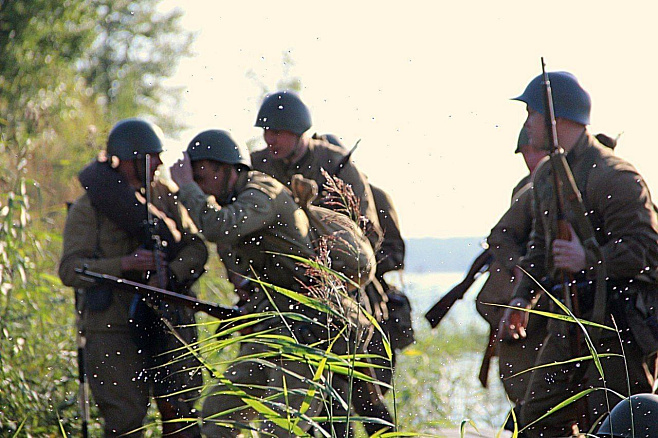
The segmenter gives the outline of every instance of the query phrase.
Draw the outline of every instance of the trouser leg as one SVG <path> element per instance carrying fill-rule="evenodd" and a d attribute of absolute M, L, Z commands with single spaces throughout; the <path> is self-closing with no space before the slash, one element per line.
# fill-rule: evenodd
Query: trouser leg
<path fill-rule="evenodd" d="M 265 394 L 265 387 L 268 378 L 264 365 L 249 361 L 242 361 L 238 358 L 237 362 L 230 366 L 223 375 L 224 381 L 214 385 L 203 402 L 202 413 L 203 422 L 202 429 L 203 434 L 208 437 L 235 437 L 239 435 L 241 429 L 249 427 L 249 422 L 257 417 L 257 412 L 243 401 L 236 391 L 243 391 L 251 396 L 259 398 Z M 240 356 L 253 353 L 253 349 L 243 345 L 240 352 Z"/>
<path fill-rule="evenodd" d="M 503 384 L 505 391 L 512 402 L 516 404 L 521 404 L 527 390 L 533 372 L 518 373 L 531 369 L 534 365 L 547 334 L 546 327 L 546 318 L 534 315 L 531 315 L 527 330 L 527 337 L 522 340 L 515 340 L 498 342 L 497 348 L 499 371 L 499 375 Z"/>
<path fill-rule="evenodd" d="M 93 397 L 104 420 L 104 432 L 106 437 L 116 437 L 120 436 L 137 437 L 142 435 L 142 431 L 130 433 L 141 428 L 149 405 L 149 388 L 145 378 L 144 368 L 145 368 L 144 354 L 139 352 L 128 331 L 118 332 L 88 332 L 85 355 L 88 380 Z"/>
<path fill-rule="evenodd" d="M 193 344 L 197 339 L 194 315 L 186 309 L 178 309 L 178 324 L 175 328 L 177 337 L 171 333 L 166 332 L 161 350 L 154 358 L 154 368 L 150 371 L 153 381 L 153 391 L 163 423 L 163 434 L 172 438 L 195 438 L 200 437 L 200 429 L 198 423 L 198 413 L 195 409 L 195 405 L 199 398 L 203 381 L 198 362 L 192 354 L 185 348 L 185 344 Z"/>
<path fill-rule="evenodd" d="M 603 388 L 604 382 L 597 369 L 593 364 L 589 364 L 587 373 L 583 382 L 571 382 L 572 378 L 579 368 L 576 364 L 566 364 L 537 370 L 533 373 L 521 412 L 521 425 L 526 426 L 538 419 L 566 399 L 588 388 Z M 596 421 L 601 416 L 608 412 L 620 399 L 610 393 L 600 389 L 593 392 L 586 397 L 586 402 L 577 402 L 557 411 L 544 419 L 527 428 L 527 435 L 531 437 L 552 437 L 569 436 L 573 429 L 573 425 L 577 425 L 580 431 L 587 431 Z M 647 392 L 651 389 L 643 368 L 642 355 L 633 343 L 625 343 L 623 352 L 626 358 L 626 362 L 623 357 L 611 357 L 601 358 L 601 363 L 604 371 L 606 387 L 628 397 L 628 384 L 632 393 Z M 538 357 L 537 364 L 543 364 L 563 361 L 573 357 L 565 330 L 557 330 L 550 333 Z M 607 337 L 600 340 L 597 346 L 598 353 L 623 353 L 618 339 L 614 337 Z M 628 366 L 628 379 L 627 379 L 625 362 Z"/>
<path fill-rule="evenodd" d="M 321 411 L 321 403 L 317 396 L 307 398 L 314 369 L 304 362 L 279 358 L 269 358 L 266 363 L 249 360 L 237 361 L 227 369 L 223 376 L 224 381 L 215 386 L 203 403 L 203 432 L 206 436 L 229 437 L 239 436 L 240 429 L 248 428 L 248 423 L 259 419 L 255 427 L 267 433 L 277 436 L 296 436 L 295 430 L 308 431 L 312 424 L 301 416 L 314 417 Z M 260 418 L 257 411 L 244 402 L 243 397 L 250 397 L 256 399 L 269 410 L 274 411 L 283 422 Z M 266 351 L 266 347 L 254 344 L 242 345 L 240 356 Z M 235 391 L 243 391 L 245 395 L 241 397 Z M 291 422 L 285 422 L 288 417 Z"/>

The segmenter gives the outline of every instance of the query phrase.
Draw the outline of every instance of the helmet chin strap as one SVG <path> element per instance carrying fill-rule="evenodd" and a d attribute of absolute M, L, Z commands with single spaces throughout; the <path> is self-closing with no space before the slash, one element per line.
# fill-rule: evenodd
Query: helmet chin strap
<path fill-rule="evenodd" d="M 235 188 L 235 181 L 232 182 L 233 179 L 237 180 L 237 169 L 233 166 L 231 166 L 231 169 L 225 179 L 224 186 L 226 194 L 222 199 L 216 199 L 217 203 L 221 206 L 227 205 L 231 203 L 236 195 Z"/>
<path fill-rule="evenodd" d="M 147 171 L 146 166 L 149 164 L 147 160 L 144 165 L 145 166 L 140 166 L 140 161 L 142 161 L 138 158 L 130 161 L 132 161 L 136 181 L 138 181 L 140 186 L 136 188 L 139 189 L 143 187 L 147 187 L 149 182 L 148 179 L 149 172 Z"/>

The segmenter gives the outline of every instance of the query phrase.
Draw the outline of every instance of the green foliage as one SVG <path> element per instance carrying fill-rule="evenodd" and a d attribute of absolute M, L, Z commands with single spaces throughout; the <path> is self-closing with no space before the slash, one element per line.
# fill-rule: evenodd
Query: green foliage
<path fill-rule="evenodd" d="M 65 216 L 65 201 L 73 200 L 81 191 L 75 175 L 102 147 L 113 118 L 137 113 L 158 115 L 155 108 L 177 93 L 163 86 L 163 79 L 172 74 L 179 56 L 189 53 L 190 35 L 179 29 L 180 12 L 156 14 L 158 1 L 108 2 L 89 0 L 0 0 L 0 159 L 0 407 L 0 436 L 61 436 L 64 432 L 78 434 L 76 366 L 73 292 L 61 285 L 56 273 L 61 244 L 61 230 Z M 100 51 L 101 43 L 115 45 L 116 55 L 126 48 L 128 56 L 107 58 L 104 62 L 111 67 L 107 75 L 114 91 L 111 101 L 102 97 L 109 94 L 99 92 L 97 84 L 88 82 L 88 66 L 100 66 Z M 107 34 L 99 31 L 117 15 L 99 22 L 105 4 L 119 8 L 125 15 L 135 11 L 138 21 L 116 20 Z M 129 70 L 118 71 L 123 63 L 131 63 Z M 93 422 L 92 435 L 98 435 L 98 425 Z"/>
<path fill-rule="evenodd" d="M 89 17 L 87 12 L 88 4 L 86 0 L 20 0 L 0 2 L 0 57 L 3 61 L 0 65 L 0 110 L 7 125 L 16 131 L 31 134 L 47 125 L 41 124 L 42 118 L 58 116 L 75 107 L 76 101 L 71 95 L 77 93 L 77 77 L 74 64 L 92 41 L 92 23 L 96 17 Z"/>
<path fill-rule="evenodd" d="M 180 22 L 183 13 L 178 9 L 165 13 L 157 11 L 160 0 L 89 0 L 97 18 L 94 30 L 96 38 L 82 64 L 82 70 L 87 81 L 93 89 L 98 102 L 106 111 L 108 120 L 114 121 L 138 115 L 152 115 L 164 129 L 173 134 L 182 127 L 174 114 L 164 113 L 165 108 L 178 108 L 182 90 L 165 86 L 164 80 L 174 74 L 177 64 L 172 61 L 191 54 L 193 35 L 182 28 Z"/>
<path fill-rule="evenodd" d="M 462 327 L 452 324 L 449 316 L 437 329 L 432 331 L 423 318 L 414 320 L 416 343 L 403 351 L 398 357 L 396 368 L 395 391 L 395 400 L 389 395 L 389 407 L 395 402 L 400 430 L 425 434 L 432 433 L 439 433 L 442 429 L 459 427 L 464 418 L 476 419 L 477 428 L 496 428 L 500 426 L 509 408 L 509 403 L 505 398 L 501 383 L 498 379 L 491 379 L 489 390 L 482 388 L 476 378 L 487 337 L 475 324 Z M 492 362 L 492 368 L 497 369 L 497 364 Z"/>
<path fill-rule="evenodd" d="M 75 389 L 73 374 L 72 318 L 70 293 L 65 293 L 58 279 L 51 274 L 56 255 L 51 252 L 58 250 L 60 244 L 58 234 L 28 228 L 30 218 L 27 210 L 29 206 L 25 190 L 25 181 L 19 178 L 16 183 L 18 187 L 0 198 L 0 311 L 0 407 L 0 435 L 16 430 L 22 421 L 22 427 L 31 433 L 44 434 L 59 426 L 58 414 L 60 410 L 65 410 Z M 69 414 L 62 422 L 65 427 L 70 426 L 73 417 Z"/>

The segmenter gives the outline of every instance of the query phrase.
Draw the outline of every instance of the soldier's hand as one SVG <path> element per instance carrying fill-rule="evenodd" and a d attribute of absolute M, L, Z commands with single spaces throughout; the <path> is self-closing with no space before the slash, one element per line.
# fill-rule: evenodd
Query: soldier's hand
<path fill-rule="evenodd" d="M 152 251 L 141 248 L 136 250 L 133 254 L 128 255 L 121 258 L 121 267 L 122 271 L 138 271 L 143 272 L 156 269 L 155 257 L 153 251 Z"/>
<path fill-rule="evenodd" d="M 180 187 L 184 185 L 189 183 L 194 182 L 192 169 L 191 162 L 187 153 L 188 152 L 183 152 L 183 158 L 176 161 L 170 168 L 170 172 L 172 180 Z"/>
<path fill-rule="evenodd" d="M 528 312 L 519 309 L 531 309 L 530 303 L 526 300 L 522 298 L 514 298 L 508 305 L 519 308 L 518 309 L 506 308 L 503 316 L 499 324 L 499 335 L 502 340 L 516 340 L 526 338 L 526 329 L 528 322 Z"/>
<path fill-rule="evenodd" d="M 566 271 L 570 273 L 578 273 L 586 268 L 586 257 L 585 250 L 580 241 L 572 226 L 569 225 L 571 233 L 571 239 L 569 240 L 556 239 L 553 243 L 553 247 L 552 251 L 553 255 L 553 264 L 555 268 Z"/>

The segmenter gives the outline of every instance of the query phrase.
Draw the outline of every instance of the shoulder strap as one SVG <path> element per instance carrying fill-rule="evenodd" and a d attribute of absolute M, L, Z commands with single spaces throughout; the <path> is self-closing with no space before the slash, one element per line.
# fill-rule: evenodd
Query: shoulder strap
<path fill-rule="evenodd" d="M 593 227 L 587 216 L 586 210 L 584 206 L 581 194 L 577 187 L 567 162 L 563 155 L 555 155 L 550 158 L 557 159 L 563 162 L 554 167 L 557 171 L 559 180 L 563 182 L 565 191 L 566 198 L 577 222 L 581 235 L 582 244 L 586 250 L 590 250 L 600 262 L 595 268 L 596 274 L 596 287 L 594 299 L 594 306 L 591 321 L 600 324 L 604 323 L 607 299 L 607 273 L 606 264 L 600 247 L 596 239 Z M 600 338 L 600 329 L 591 329 L 591 338 L 596 346 L 599 336 Z M 587 159 L 594 163 L 594 153 L 589 154 L 593 157 Z M 586 191 L 586 177 L 583 191 Z"/>

